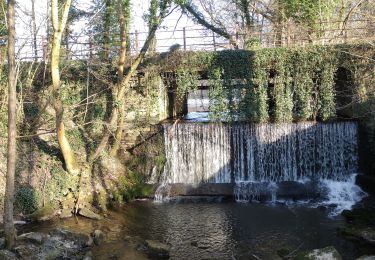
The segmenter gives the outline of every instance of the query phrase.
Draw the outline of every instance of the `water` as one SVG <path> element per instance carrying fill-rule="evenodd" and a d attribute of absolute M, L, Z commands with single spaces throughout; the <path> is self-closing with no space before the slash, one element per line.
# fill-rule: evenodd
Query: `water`
<path fill-rule="evenodd" d="M 164 124 L 164 135 L 166 155 L 167 159 L 163 176 L 160 181 L 161 185 L 156 194 L 157 201 L 168 197 L 168 184 L 181 183 L 198 185 L 202 183 L 235 183 L 234 195 L 237 201 L 252 201 L 257 200 L 264 194 L 268 192 L 270 200 L 275 202 L 278 198 L 278 185 L 282 182 L 315 183 L 316 189 L 328 191 L 321 195 L 324 201 L 320 201 L 323 205 L 334 204 L 338 207 L 334 212 L 339 213 L 345 209 L 349 209 L 365 195 L 354 183 L 354 174 L 358 173 L 357 124 L 353 122 L 342 122 L 326 123 L 306 122 L 286 124 L 258 124 L 236 123 L 232 124 L 214 123 L 185 122 L 176 124 Z"/>
<path fill-rule="evenodd" d="M 96 229 L 102 230 L 105 234 L 107 239 L 103 245 L 93 248 L 94 259 L 148 259 L 147 254 L 138 248 L 147 239 L 151 239 L 170 243 L 172 247 L 170 254 L 172 259 L 278 259 L 276 251 L 280 249 L 297 250 L 308 250 L 330 246 L 335 246 L 345 259 L 355 259 L 359 254 L 352 243 L 341 238 L 337 234 L 337 228 L 343 226 L 344 221 L 341 217 L 329 218 L 326 213 L 318 209 L 308 208 L 301 206 L 287 207 L 277 204 L 209 203 L 168 203 L 156 204 L 150 201 L 137 201 L 128 204 L 116 212 L 109 212 L 108 217 L 101 221 L 94 221 L 81 218 L 62 220 L 37 224 L 31 228 L 38 231 L 47 232 L 54 228 L 63 228 L 78 232 L 89 233 Z"/>

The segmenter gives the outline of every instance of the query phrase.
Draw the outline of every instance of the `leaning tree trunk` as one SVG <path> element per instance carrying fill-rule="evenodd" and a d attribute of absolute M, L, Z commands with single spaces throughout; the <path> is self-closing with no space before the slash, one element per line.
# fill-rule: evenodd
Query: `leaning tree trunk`
<path fill-rule="evenodd" d="M 33 42 L 34 56 L 34 61 L 37 61 L 38 57 L 37 42 L 37 29 L 36 25 L 35 8 L 35 0 L 32 0 L 31 3 L 31 7 L 32 7 L 31 11 L 32 27 Z"/>
<path fill-rule="evenodd" d="M 13 220 L 14 189 L 16 158 L 16 86 L 16 75 L 15 52 L 15 0 L 8 0 L 8 56 L 8 86 L 9 90 L 8 103 L 8 148 L 7 163 L 6 186 L 5 198 L 4 217 L 5 248 L 10 249 L 14 246 L 15 236 L 15 232 Z"/>
<path fill-rule="evenodd" d="M 120 28 L 120 32 L 121 44 L 119 54 L 119 61 L 117 71 L 118 69 L 118 80 L 116 88 L 117 90 L 120 88 L 124 78 L 124 71 L 126 58 L 127 38 L 127 32 L 129 21 L 130 15 L 128 11 L 130 2 L 128 1 L 123 4 L 122 0 L 118 0 L 117 6 Z M 120 101 L 122 102 L 117 102 L 118 107 L 116 107 L 118 115 L 117 126 L 111 151 L 111 155 L 115 156 L 119 150 L 122 138 L 123 129 L 124 129 L 125 106 L 124 102 Z M 117 92 L 119 91 L 115 91 L 114 96 L 116 99 Z"/>
<path fill-rule="evenodd" d="M 65 130 L 65 126 L 63 121 L 64 111 L 63 105 L 59 94 L 61 82 L 60 81 L 60 72 L 59 67 L 60 57 L 60 53 L 62 34 L 65 29 L 66 24 L 71 3 L 71 0 L 66 0 L 63 8 L 61 20 L 59 20 L 58 9 L 58 0 L 52 0 L 51 5 L 52 6 L 51 10 L 53 29 L 52 49 L 51 56 L 51 71 L 53 91 L 53 99 L 54 97 L 53 105 L 55 110 L 56 116 L 56 129 L 59 146 L 62 153 L 67 171 L 71 173 L 77 173 L 74 153 L 66 136 Z"/>
<path fill-rule="evenodd" d="M 143 60 L 152 43 L 158 28 L 163 19 L 166 15 L 167 5 L 168 1 L 162 1 L 161 9 L 155 24 L 150 28 L 148 35 L 144 44 L 139 54 L 125 74 L 121 81 L 121 84 L 118 84 L 118 88 L 116 88 L 116 92 L 114 96 L 114 102 L 119 103 L 123 102 L 125 94 L 129 86 L 129 82 L 136 71 L 138 67 Z M 96 150 L 90 157 L 89 161 L 91 163 L 101 155 L 108 145 L 109 138 L 111 133 L 112 133 L 111 128 L 115 128 L 115 132 L 122 132 L 121 126 L 119 127 L 118 123 L 118 119 L 120 112 L 119 106 L 115 106 L 106 124 L 107 129 L 104 134 Z"/>

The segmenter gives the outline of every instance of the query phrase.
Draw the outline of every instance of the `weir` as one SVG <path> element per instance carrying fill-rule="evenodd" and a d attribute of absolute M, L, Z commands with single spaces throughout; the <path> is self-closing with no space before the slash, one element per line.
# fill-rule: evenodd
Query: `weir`
<path fill-rule="evenodd" d="M 164 131 L 166 162 L 164 171 L 156 196 L 159 200 L 174 195 L 216 195 L 228 195 L 228 187 L 232 187 L 231 192 L 237 201 L 266 200 L 275 200 L 282 197 L 298 198 L 305 197 L 329 196 L 330 193 L 341 194 L 337 190 L 340 186 L 346 189 L 344 196 L 348 197 L 358 196 L 360 189 L 355 187 L 353 175 L 358 173 L 358 127 L 356 122 L 338 122 L 326 123 L 308 122 L 277 124 L 223 123 L 211 123 L 184 122 L 175 124 L 163 124 Z M 229 184 L 223 194 L 211 184 Z M 207 194 L 203 191 L 202 184 L 207 188 Z M 181 189 L 181 183 L 190 188 Z M 336 186 L 333 191 L 329 184 Z"/>

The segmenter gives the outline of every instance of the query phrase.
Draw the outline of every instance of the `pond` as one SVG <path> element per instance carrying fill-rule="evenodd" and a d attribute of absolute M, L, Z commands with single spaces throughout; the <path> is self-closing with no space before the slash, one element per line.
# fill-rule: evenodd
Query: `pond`
<path fill-rule="evenodd" d="M 339 237 L 336 230 L 344 224 L 344 220 L 341 216 L 329 217 L 326 211 L 316 208 L 310 208 L 296 205 L 289 207 L 281 204 L 259 203 L 244 203 L 224 202 L 220 203 L 203 201 L 183 203 L 184 202 L 156 203 L 152 201 L 134 201 L 115 211 L 110 211 L 104 220 L 96 221 L 80 218 L 74 218 L 47 222 L 30 227 L 31 231 L 47 232 L 55 228 L 63 228 L 71 231 L 87 233 L 97 229 L 102 230 L 106 235 L 106 242 L 92 250 L 95 259 L 148 259 L 147 255 L 140 249 L 145 240 L 150 239 L 165 242 L 171 245 L 170 259 L 278 259 L 277 250 L 286 249 L 291 252 L 333 246 L 340 252 L 344 259 L 354 259 L 357 255 L 355 247 L 352 243 Z"/>

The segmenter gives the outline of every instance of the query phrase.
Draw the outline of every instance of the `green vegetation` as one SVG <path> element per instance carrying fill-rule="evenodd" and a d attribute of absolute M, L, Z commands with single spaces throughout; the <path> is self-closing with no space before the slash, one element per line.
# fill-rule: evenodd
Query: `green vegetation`
<path fill-rule="evenodd" d="M 161 72 L 175 69 L 179 96 L 183 96 L 190 91 L 195 89 L 197 85 L 197 80 L 202 72 L 207 73 L 210 84 L 209 92 L 211 100 L 210 111 L 213 118 L 217 120 L 224 118 L 231 120 L 237 116 L 244 120 L 255 122 L 287 122 L 309 120 L 317 120 L 326 121 L 336 118 L 336 98 L 341 98 L 336 95 L 335 83 L 337 70 L 342 67 L 347 68 L 350 74 L 357 74 L 354 70 L 358 64 L 364 62 L 360 59 L 351 57 L 351 62 L 348 62 L 348 54 L 360 48 L 373 49 L 369 46 L 315 46 L 292 48 L 277 48 L 269 49 L 210 52 L 184 53 L 174 52 L 161 59 L 158 72 L 153 66 L 156 76 Z M 367 65 L 371 69 L 372 63 L 368 61 Z"/>
<path fill-rule="evenodd" d="M 173 52 L 159 56 L 150 56 L 145 62 L 140 70 L 139 87 L 130 89 L 127 96 L 126 115 L 132 115 L 132 129 L 141 129 L 147 126 L 159 107 L 159 102 L 163 72 L 173 71 L 176 75 L 177 93 L 181 99 L 187 93 L 197 88 L 199 78 L 206 78 L 210 86 L 209 94 L 212 99 L 210 109 L 212 118 L 217 121 L 224 117 L 230 120 L 239 119 L 254 122 L 287 122 L 309 120 L 319 120 L 324 121 L 342 117 L 360 119 L 365 130 L 368 157 L 368 162 L 375 162 L 375 90 L 374 61 L 370 58 L 375 49 L 370 45 L 343 45 L 339 46 L 311 46 L 303 48 L 286 48 L 209 52 Z M 67 134 L 73 146 L 83 159 L 87 154 L 95 149 L 103 128 L 103 121 L 106 116 L 111 98 L 109 91 L 103 91 L 103 81 L 91 79 L 89 93 L 87 93 L 86 73 L 83 62 L 75 61 L 69 70 L 63 70 L 64 83 L 61 92 L 66 110 Z M 76 191 L 79 177 L 67 174 L 63 167 L 55 140 L 50 135 L 20 140 L 20 159 L 32 153 L 37 163 L 21 159 L 19 169 L 26 169 L 38 176 L 38 194 L 34 194 L 26 188 L 22 188 L 16 198 L 19 211 L 31 213 L 38 206 L 45 203 L 58 207 L 61 199 L 69 190 Z M 121 184 L 117 192 L 113 192 L 119 200 L 129 200 L 135 197 L 146 196 L 151 187 L 142 185 L 155 165 L 157 174 L 162 171 L 165 160 L 162 137 L 155 142 L 138 148 L 127 162 L 128 174 L 123 174 L 118 180 Z M 41 73 L 35 73 L 36 77 L 33 84 L 24 84 L 23 95 L 28 100 L 38 96 L 36 102 L 24 105 L 19 126 L 22 135 L 33 135 L 37 129 L 53 129 L 54 125 L 50 112 L 43 110 L 42 100 L 48 97 L 48 92 L 38 85 L 41 80 Z M 0 106 L 0 128 L 2 139 L 6 136 L 6 106 Z M 340 88 L 339 69 L 347 76 L 344 94 Z M 102 73 L 102 68 L 97 68 L 91 72 L 97 77 Z M 112 81 L 113 74 L 101 76 L 107 81 Z M 87 105 L 86 95 L 94 95 Z M 21 75 L 20 81 L 27 82 L 26 75 Z M 375 165 L 370 163 L 369 172 L 375 170 Z M 24 144 L 33 148 L 29 151 L 24 149 Z M 5 86 L 0 89 L 5 92 Z"/>
<path fill-rule="evenodd" d="M 145 184 L 141 176 L 142 175 L 137 174 L 129 170 L 126 176 L 121 176 L 118 181 L 119 185 L 119 195 L 122 197 L 117 198 L 117 201 L 129 201 L 135 198 L 144 197 L 142 198 L 151 196 L 154 190 L 153 185 L 149 185 Z"/>
<path fill-rule="evenodd" d="M 36 191 L 32 187 L 28 186 L 23 186 L 19 187 L 16 194 L 15 195 L 15 203 L 16 201 L 15 207 L 19 210 L 24 214 L 30 214 L 34 212 L 38 207 L 38 195 Z"/>

